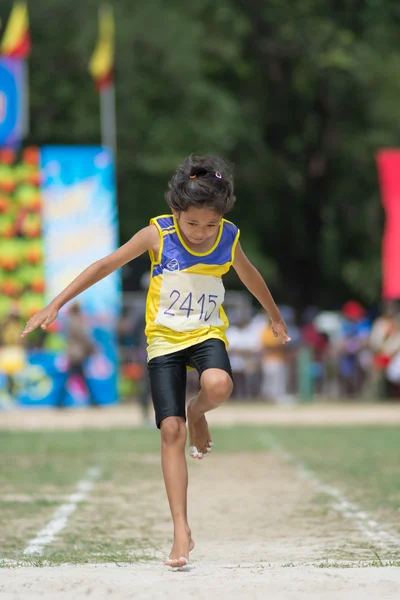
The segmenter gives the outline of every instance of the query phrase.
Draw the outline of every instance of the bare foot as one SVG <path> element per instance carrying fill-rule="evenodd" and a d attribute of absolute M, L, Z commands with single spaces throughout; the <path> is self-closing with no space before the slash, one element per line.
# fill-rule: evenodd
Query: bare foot
<path fill-rule="evenodd" d="M 196 398 L 189 400 L 187 407 L 188 425 L 190 454 L 194 458 L 202 459 L 211 449 L 213 445 L 207 421 L 204 415 L 197 415 L 196 413 L 195 406 Z"/>
<path fill-rule="evenodd" d="M 175 537 L 174 542 L 169 558 L 164 561 L 164 564 L 173 568 L 180 568 L 186 566 L 189 562 L 189 553 L 194 549 L 195 545 L 190 533 L 185 535 L 180 538 L 179 536 Z"/>

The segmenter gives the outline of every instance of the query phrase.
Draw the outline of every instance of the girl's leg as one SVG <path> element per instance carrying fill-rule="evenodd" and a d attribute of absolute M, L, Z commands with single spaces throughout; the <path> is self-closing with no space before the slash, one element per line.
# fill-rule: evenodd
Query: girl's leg
<path fill-rule="evenodd" d="M 230 362 L 224 342 L 218 339 L 209 339 L 199 344 L 192 349 L 189 365 L 196 368 L 200 376 L 200 390 L 197 396 L 190 401 L 187 407 L 190 453 L 192 457 L 201 459 L 211 448 L 212 442 L 206 419 L 205 413 L 216 408 L 229 398 L 233 390 L 232 372 Z"/>
<path fill-rule="evenodd" d="M 181 567 L 188 563 L 189 552 L 194 548 L 194 543 L 191 538 L 191 532 L 188 524 L 187 513 L 187 497 L 188 477 L 185 453 L 186 435 L 186 427 L 185 420 L 181 417 L 167 417 L 161 423 L 161 457 L 164 480 L 172 516 L 174 531 L 174 543 L 169 558 L 165 563 L 173 567 Z"/>
<path fill-rule="evenodd" d="M 193 400 L 189 402 L 187 410 L 188 417 L 189 435 L 192 457 L 201 459 L 211 448 L 212 442 L 205 416 L 205 413 L 216 408 L 228 399 L 232 392 L 233 388 L 233 384 L 231 376 L 224 370 L 216 368 L 209 368 L 203 372 L 200 378 L 200 390 L 197 396 Z"/>
<path fill-rule="evenodd" d="M 187 564 L 190 550 L 194 547 L 187 518 L 187 497 L 188 477 L 185 453 L 186 432 L 185 415 L 186 370 L 187 358 L 185 352 L 178 352 L 155 358 L 148 363 L 151 392 L 155 410 L 156 422 L 161 432 L 161 459 L 165 485 L 170 507 L 173 522 L 174 534 L 174 542 L 169 558 L 165 561 L 167 565 L 174 567 L 181 567 Z"/>

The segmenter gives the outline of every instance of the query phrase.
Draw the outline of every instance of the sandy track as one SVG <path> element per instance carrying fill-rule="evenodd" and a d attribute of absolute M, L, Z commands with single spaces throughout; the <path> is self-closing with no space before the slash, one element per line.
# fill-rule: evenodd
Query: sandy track
<path fill-rule="evenodd" d="M 217 410 L 212 412 L 208 416 L 210 423 L 220 425 L 247 424 L 294 424 L 298 425 L 343 424 L 400 424 L 400 404 L 362 404 L 356 403 L 300 405 L 282 408 L 256 403 L 235 403 L 231 401 Z M 0 412 L 0 430 L 43 430 L 124 427 L 138 426 L 142 424 L 141 412 L 137 404 L 131 404 L 95 409 L 79 409 L 67 411 L 60 411 L 49 409 L 39 409 L 4 411 Z"/>
<path fill-rule="evenodd" d="M 69 532 L 81 539 L 91 537 L 91 525 L 96 529 L 99 522 L 107 522 L 110 540 L 122 535 L 135 537 L 144 543 L 144 554 L 154 556 L 157 560 L 129 565 L 91 565 L 36 568 L 21 567 L 0 570 L 0 600 L 80 600 L 84 598 L 119 600 L 135 598 L 142 600 L 211 600 L 228 599 L 259 600 L 337 600 L 398 600 L 400 592 L 400 568 L 318 568 L 314 566 L 329 561 L 346 561 L 355 567 L 374 558 L 369 541 L 364 539 L 353 523 L 332 509 L 322 512 L 314 491 L 301 478 L 295 468 L 273 453 L 255 454 L 218 455 L 217 451 L 203 462 L 191 461 L 189 494 L 190 522 L 196 544 L 188 570 L 174 571 L 163 566 L 160 559 L 170 550 L 171 534 L 167 503 L 162 485 L 150 485 L 150 481 L 125 480 L 123 489 L 108 489 L 109 483 L 100 481 L 92 499 L 78 510 L 68 525 Z M 130 493 L 131 502 L 116 503 L 118 493 Z M 157 540 L 157 549 L 150 545 Z M 113 511 L 108 510 L 112 499 Z M 144 513 L 147 525 L 143 527 Z"/>
<path fill-rule="evenodd" d="M 126 600 L 133 598 L 143 600 L 222 600 L 226 598 L 233 600 L 322 600 L 398 600 L 400 587 L 400 570 L 395 568 L 323 569 L 308 567 L 283 568 L 261 563 L 244 564 L 230 563 L 215 565 L 211 562 L 204 562 L 185 572 L 174 572 L 160 569 L 159 565 L 139 564 L 119 567 L 114 565 L 80 566 L 65 566 L 54 568 L 21 568 L 17 570 L 5 570 L 1 572 L 0 595 L 1 600 L 71 600 L 95 599 Z"/>
<path fill-rule="evenodd" d="M 105 535 L 143 536 L 145 554 L 155 556 L 158 560 L 127 565 L 89 565 L 36 568 L 20 567 L 0 570 L 0 600 L 80 600 L 85 598 L 119 600 L 135 598 L 142 600 L 203 600 L 236 599 L 266 600 L 397 600 L 400 596 L 400 569 L 391 567 L 335 568 L 318 568 L 314 565 L 345 561 L 355 567 L 375 558 L 370 545 L 350 520 L 318 501 L 315 491 L 300 477 L 295 467 L 272 452 L 258 453 L 218 454 L 218 448 L 202 462 L 190 461 L 189 515 L 196 546 L 189 569 L 177 572 L 163 566 L 159 559 L 168 553 L 172 539 L 167 503 L 161 480 L 159 485 L 151 482 L 123 481 L 124 488 L 107 489 L 107 481 L 99 483 L 91 501 L 80 507 L 67 526 L 70 533 L 91 537 L 90 524 L 96 528 L 99 522 L 107 524 Z M 232 403 L 210 414 L 212 424 L 253 423 L 311 424 L 370 423 L 400 423 L 400 407 L 385 405 L 339 405 L 306 406 L 283 409 L 258 405 L 236 405 Z M 32 411 L 0 413 L 2 429 L 61 429 L 123 427 L 139 425 L 141 421 L 138 408 L 129 406 L 100 410 L 80 410 L 59 413 L 55 411 Z M 159 463 L 159 457 L 134 455 L 134 459 Z M 384 552 L 385 546 L 378 549 L 382 559 L 393 558 Z M 120 502 L 122 491 L 130 501 Z M 143 528 L 143 514 L 147 522 Z"/>
<path fill-rule="evenodd" d="M 190 460 L 189 465 L 189 521 L 196 547 L 191 556 L 195 564 L 209 562 L 211 557 L 219 564 L 238 562 L 258 562 L 279 564 L 298 563 L 322 563 L 330 557 L 341 560 L 370 561 L 376 558 L 370 548 L 370 541 L 363 539 L 353 522 L 331 508 L 321 506 L 314 489 L 300 477 L 295 468 L 271 453 L 239 453 L 234 455 L 220 454 L 217 449 L 214 454 L 201 462 Z M 172 527 L 160 469 L 159 475 L 153 470 L 155 481 L 134 478 L 114 485 L 106 481 L 99 483 L 92 501 L 78 510 L 69 524 L 69 531 L 75 539 L 99 539 L 97 533 L 104 523 L 100 540 L 108 540 L 126 547 L 126 540 L 133 537 L 145 555 L 161 559 L 169 554 L 172 540 Z M 388 549 L 377 547 L 383 558 L 394 558 Z"/>

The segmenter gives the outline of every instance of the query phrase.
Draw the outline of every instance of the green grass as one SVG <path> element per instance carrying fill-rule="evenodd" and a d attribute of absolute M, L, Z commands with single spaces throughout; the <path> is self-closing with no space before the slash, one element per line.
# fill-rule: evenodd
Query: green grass
<path fill-rule="evenodd" d="M 3 540 L 0 558 L 22 560 L 38 566 L 45 564 L 100 562 L 128 563 L 139 560 L 150 560 L 163 540 L 154 538 L 151 521 L 157 518 L 156 507 L 152 513 L 143 498 L 134 499 L 143 515 L 142 524 L 129 522 L 129 504 L 134 496 L 135 482 L 140 481 L 144 487 L 162 486 L 161 471 L 158 458 L 160 443 L 158 431 L 139 428 L 130 430 L 39 432 L 0 432 L 0 524 Z M 340 489 L 346 497 L 396 532 L 400 533 L 399 515 L 400 505 L 400 426 L 316 426 L 308 427 L 282 426 L 266 427 L 213 428 L 215 453 L 268 452 L 277 444 L 314 472 L 319 479 Z M 70 520 L 68 526 L 42 557 L 25 558 L 21 553 L 26 544 L 49 520 L 66 495 L 74 491 L 78 482 L 92 466 L 100 467 L 102 474 L 92 501 L 82 504 Z M 326 498 L 319 496 L 316 500 L 316 517 L 323 519 L 329 510 Z M 140 540 L 128 535 L 127 531 L 136 531 L 142 527 Z M 383 565 L 379 555 L 372 564 Z M 113 541 L 109 540 L 109 530 L 114 531 Z M 329 561 L 322 565 L 333 566 Z"/>
<path fill-rule="evenodd" d="M 400 510 L 400 426 L 293 427 L 249 427 L 216 428 L 212 430 L 217 452 L 264 451 L 268 448 L 271 439 L 293 454 L 328 483 L 340 485 L 351 491 L 353 499 L 362 500 L 367 503 L 369 508 L 383 508 Z M 72 487 L 90 466 L 96 465 L 102 467 L 105 478 L 109 478 L 122 459 L 137 454 L 159 453 L 160 444 L 158 431 L 138 428 L 129 430 L 56 432 L 0 432 L 0 454 L 2 458 L 0 473 L 0 488 L 4 490 L 11 486 L 15 492 L 38 492 L 38 483 L 43 491 L 49 488 L 61 493 Z M 148 465 L 143 465 L 138 457 L 136 469 L 145 472 L 149 469 Z"/>
<path fill-rule="evenodd" d="M 400 511 L 400 428 L 396 426 L 347 426 L 345 427 L 320 427 L 300 428 L 290 427 L 270 429 L 268 433 L 286 450 L 302 461 L 324 482 L 339 487 L 342 492 L 352 500 L 362 505 L 365 510 Z"/>

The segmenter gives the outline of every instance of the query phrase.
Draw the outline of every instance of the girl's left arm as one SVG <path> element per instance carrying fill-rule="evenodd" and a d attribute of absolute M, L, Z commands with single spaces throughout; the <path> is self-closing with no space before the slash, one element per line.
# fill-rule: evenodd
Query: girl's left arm
<path fill-rule="evenodd" d="M 260 303 L 269 315 L 272 323 L 272 328 L 275 336 L 280 338 L 283 343 L 291 341 L 287 334 L 287 328 L 286 324 L 282 318 L 279 310 L 263 278 L 259 272 L 249 260 L 238 243 L 236 248 L 233 266 L 240 279 L 247 288 Z"/>

